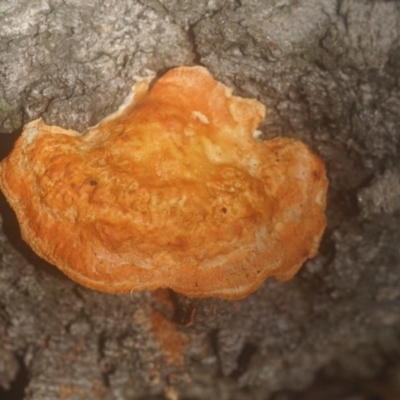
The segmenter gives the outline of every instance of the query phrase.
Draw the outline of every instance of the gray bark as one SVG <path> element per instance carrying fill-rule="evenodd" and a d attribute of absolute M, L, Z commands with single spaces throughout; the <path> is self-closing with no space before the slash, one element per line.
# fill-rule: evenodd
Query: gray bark
<path fill-rule="evenodd" d="M 328 225 L 318 256 L 307 263 L 291 282 L 281 283 L 269 278 L 255 294 L 236 302 L 208 299 L 189 299 L 173 294 L 136 293 L 129 296 L 106 295 L 79 286 L 37 257 L 20 238 L 17 220 L 2 196 L 0 200 L 0 397 L 31 400 L 50 399 L 252 399 L 292 399 L 290 391 L 303 390 L 313 382 L 340 378 L 342 382 L 358 382 L 360 399 L 368 399 L 370 386 L 363 384 L 379 375 L 385 381 L 384 389 L 374 381 L 383 398 L 400 398 L 400 250 L 400 2 L 379 0 L 215 0 L 205 1 L 171 0 L 132 1 L 124 0 L 25 0 L 0 2 L 0 160 L 8 154 L 24 123 L 41 116 L 50 124 L 83 131 L 117 108 L 134 83 L 134 75 L 144 75 L 147 68 L 160 73 L 175 65 L 205 65 L 217 79 L 235 88 L 236 94 L 260 99 L 268 108 L 268 116 L 261 128 L 266 139 L 280 135 L 301 138 L 326 161 L 330 185 L 327 211 Z"/>

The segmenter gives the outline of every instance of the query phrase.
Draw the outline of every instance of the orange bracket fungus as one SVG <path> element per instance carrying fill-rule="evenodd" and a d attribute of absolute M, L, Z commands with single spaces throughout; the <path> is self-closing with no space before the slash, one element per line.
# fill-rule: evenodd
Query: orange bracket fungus
<path fill-rule="evenodd" d="M 149 79 L 143 79 L 134 86 L 129 100 L 116 112 L 83 133 L 47 125 L 40 119 L 28 123 L 10 155 L 0 165 L 0 186 L 17 216 L 23 238 L 38 255 L 57 267 L 72 279 L 90 288 L 113 293 L 170 288 L 185 295 L 202 297 L 211 296 L 234 299 L 241 298 L 256 290 L 268 275 L 281 280 L 290 280 L 307 259 L 315 256 L 326 224 L 324 213 L 328 183 L 323 162 L 301 141 L 289 137 L 258 142 L 256 128 L 266 115 L 265 107 L 257 101 L 233 96 L 231 89 L 214 80 L 206 69 L 201 67 L 179 67 L 169 71 L 149 88 Z"/>

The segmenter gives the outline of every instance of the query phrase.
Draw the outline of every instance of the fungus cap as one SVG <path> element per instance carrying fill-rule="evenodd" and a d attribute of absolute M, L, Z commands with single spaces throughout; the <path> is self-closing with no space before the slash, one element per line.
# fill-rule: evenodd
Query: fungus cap
<path fill-rule="evenodd" d="M 233 96 L 231 89 L 215 81 L 204 67 L 179 67 L 169 71 L 149 88 L 149 80 L 139 81 L 133 88 L 131 98 L 118 111 L 83 133 L 46 125 L 40 118 L 26 125 L 12 152 L 0 165 L 0 186 L 17 216 L 23 238 L 38 255 L 57 267 L 72 279 L 90 288 L 113 293 L 170 288 L 185 295 L 202 297 L 211 296 L 234 299 L 243 297 L 256 290 L 268 275 L 283 280 L 291 279 L 307 258 L 315 257 L 326 223 L 324 214 L 327 186 L 324 164 L 306 145 L 297 139 L 283 138 L 259 142 L 252 135 L 265 116 L 265 107 L 257 101 Z"/>

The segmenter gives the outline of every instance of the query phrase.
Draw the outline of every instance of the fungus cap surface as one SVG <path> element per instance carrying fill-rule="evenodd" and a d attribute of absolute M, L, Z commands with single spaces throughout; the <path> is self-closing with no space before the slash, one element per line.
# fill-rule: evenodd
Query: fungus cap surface
<path fill-rule="evenodd" d="M 168 287 L 187 296 L 214 296 L 224 298 L 241 298 L 256 290 L 266 277 L 273 276 L 281 280 L 291 279 L 307 258 L 315 257 L 326 223 L 324 213 L 328 183 L 323 162 L 299 140 L 282 138 L 261 142 L 252 136 L 265 115 L 265 108 L 259 101 L 232 96 L 232 90 L 214 80 L 205 68 L 199 67 L 180 67 L 169 71 L 149 88 L 149 80 L 142 80 L 133 87 L 131 99 L 116 112 L 82 134 L 46 124 L 40 119 L 26 125 L 12 152 L 0 165 L 0 186 L 17 215 L 23 238 L 37 254 L 81 284 L 101 291 L 119 293 Z"/>

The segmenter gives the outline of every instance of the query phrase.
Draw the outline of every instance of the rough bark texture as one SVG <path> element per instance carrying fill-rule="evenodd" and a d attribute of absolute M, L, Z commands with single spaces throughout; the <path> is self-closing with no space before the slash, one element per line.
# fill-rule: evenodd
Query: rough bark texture
<path fill-rule="evenodd" d="M 71 399 L 299 399 L 323 398 L 348 399 L 347 394 L 357 393 L 361 398 L 400 399 L 400 228 L 400 3 L 395 1 L 347 0 L 212 0 L 208 1 L 170 0 L 135 1 L 129 0 L 23 0 L 0 2 L 0 160 L 8 154 L 24 123 L 42 116 L 48 124 L 83 130 L 116 109 L 129 91 L 136 75 L 144 75 L 147 68 L 160 73 L 175 65 L 205 65 L 219 81 L 234 87 L 239 95 L 257 98 L 267 105 L 270 113 L 262 127 L 265 137 L 291 136 L 303 139 L 325 160 L 331 184 L 328 202 L 328 226 L 319 255 L 305 265 L 295 279 L 284 284 L 268 279 L 257 293 L 237 302 L 209 299 L 195 300 L 164 292 L 133 294 L 129 296 L 106 295 L 78 286 L 34 255 L 21 239 L 15 217 L 2 196 L 0 202 L 2 228 L 0 232 L 0 398 L 36 400 Z M 304 391 L 313 381 L 324 382 L 341 379 L 342 385 L 318 387 Z"/>

